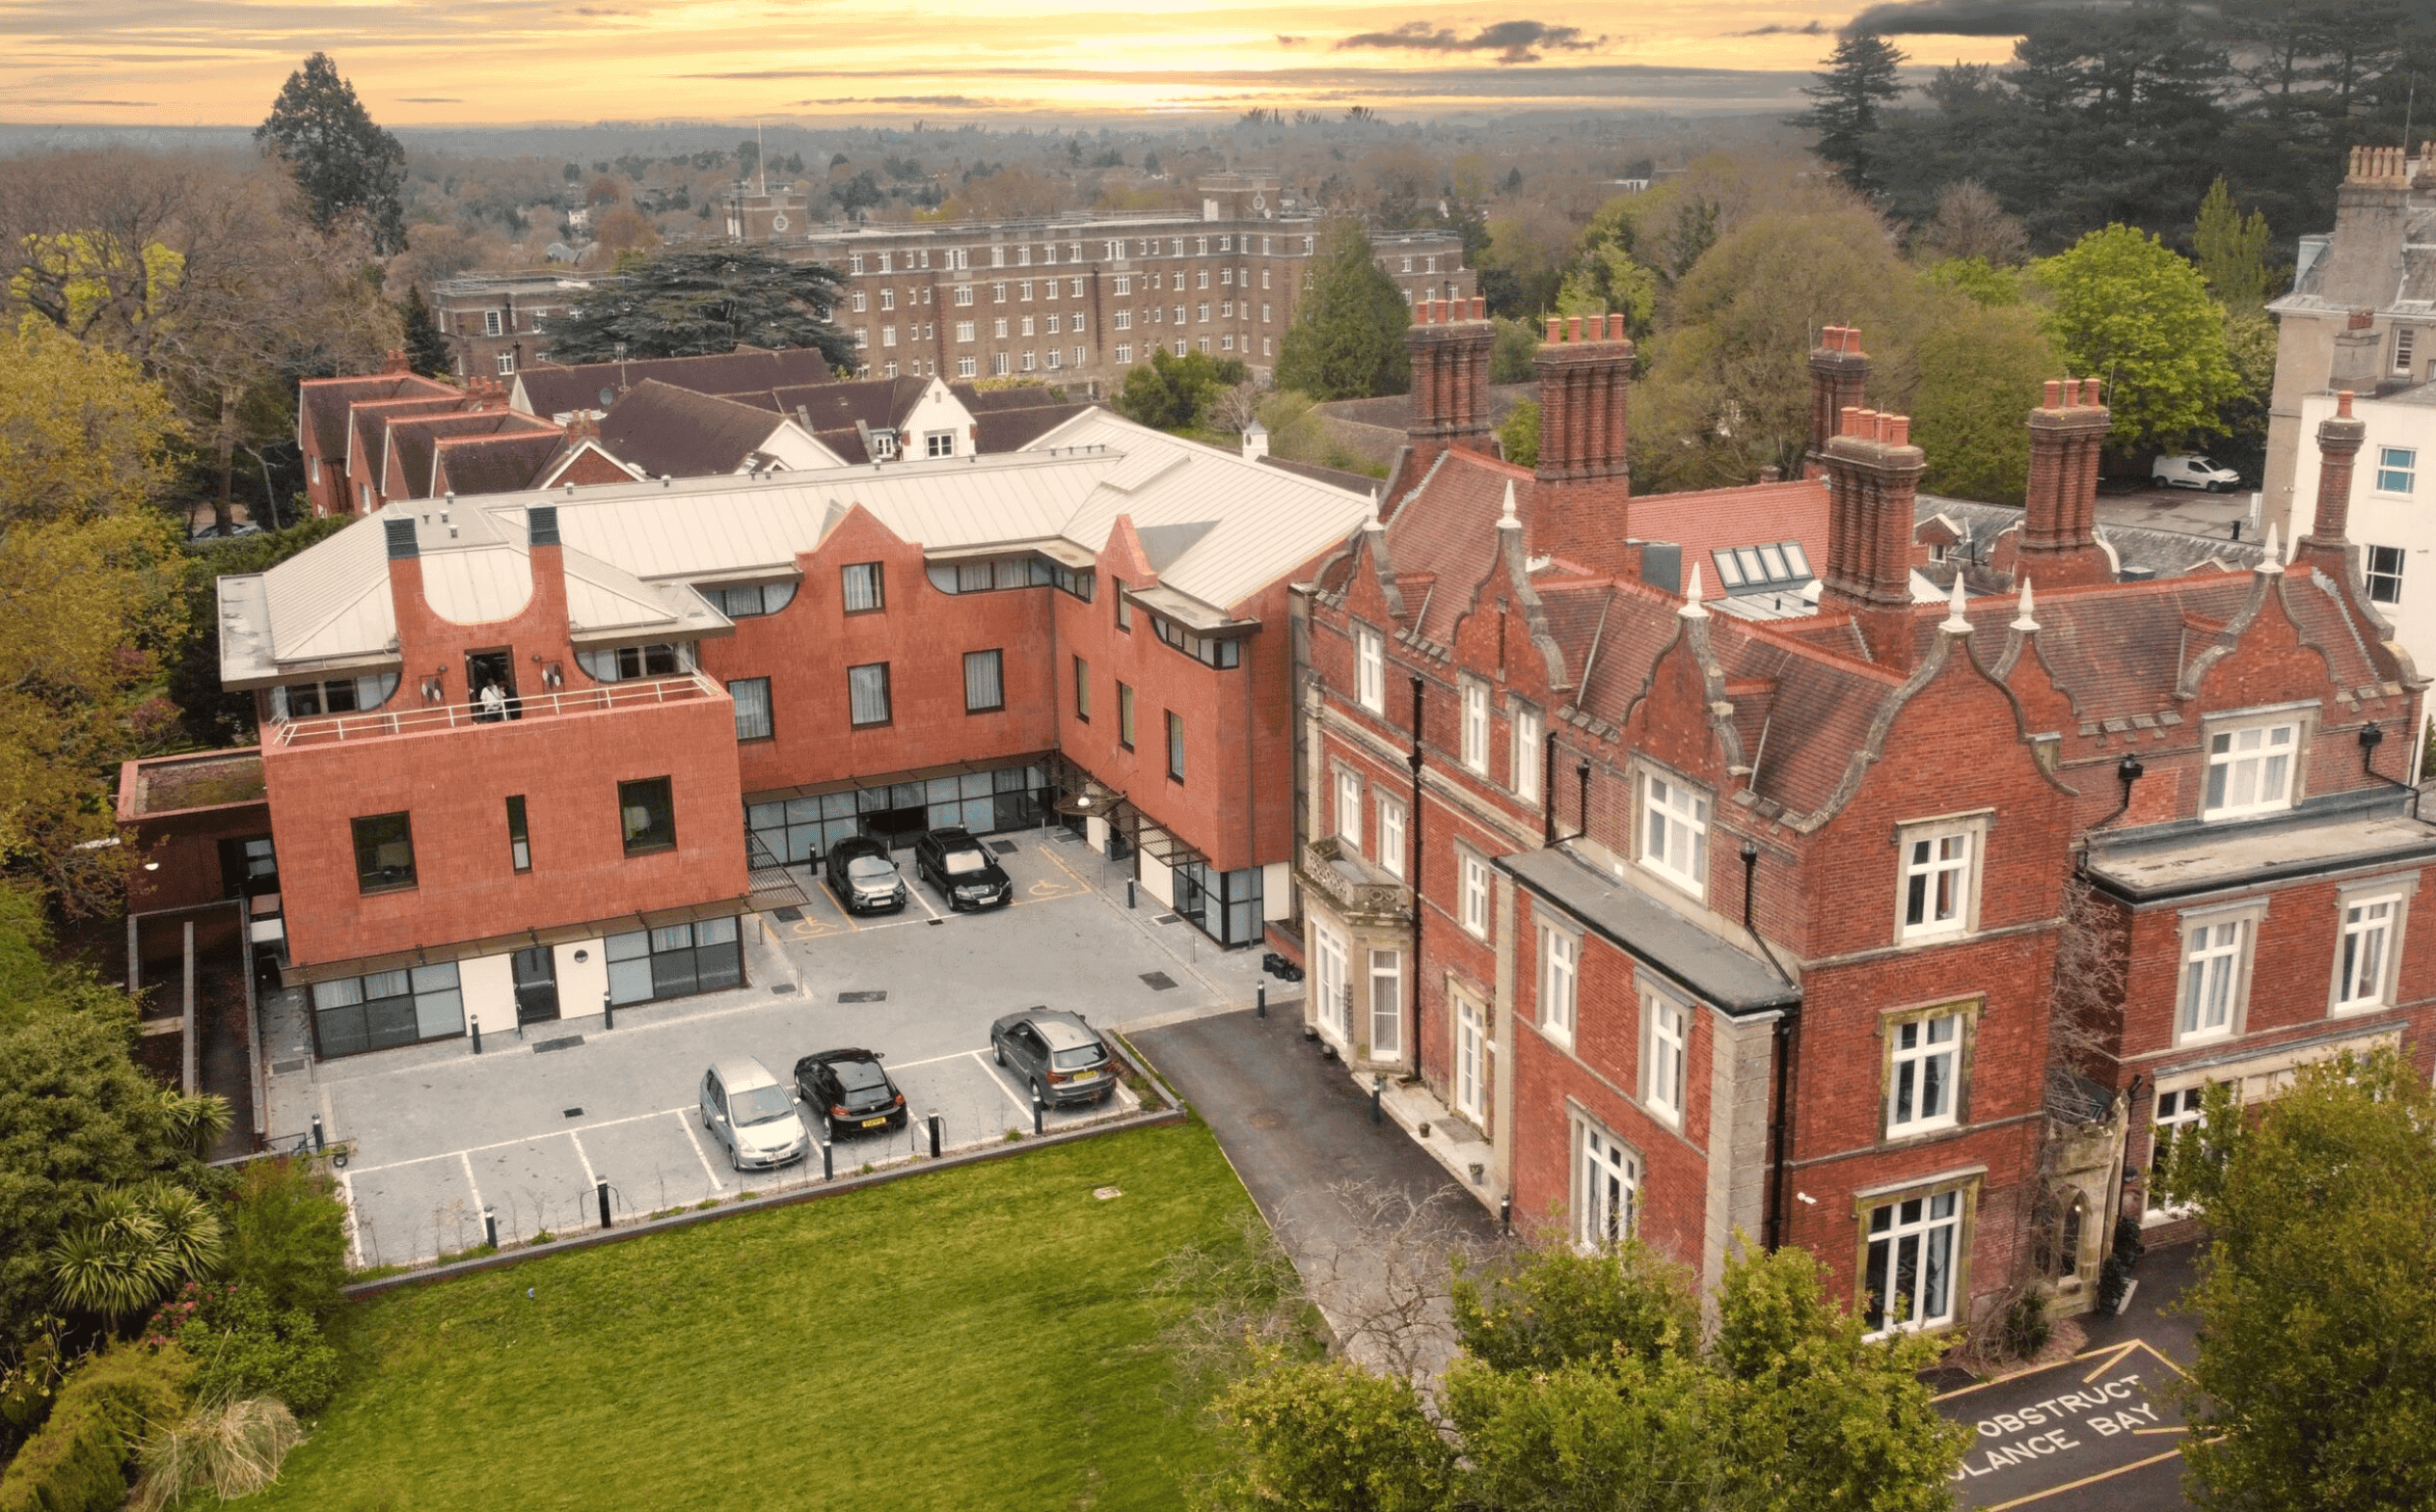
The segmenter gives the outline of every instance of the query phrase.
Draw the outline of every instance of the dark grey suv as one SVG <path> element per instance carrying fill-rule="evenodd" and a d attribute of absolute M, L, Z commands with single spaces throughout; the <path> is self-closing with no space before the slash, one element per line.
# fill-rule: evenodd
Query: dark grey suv
<path fill-rule="evenodd" d="M 1102 1101 L 1112 1094 L 1117 1083 L 1116 1066 L 1105 1041 L 1076 1013 L 1038 1007 L 1002 1016 L 992 1024 L 990 1037 L 996 1063 L 1016 1072 L 1041 1101 L 1055 1106 Z"/>

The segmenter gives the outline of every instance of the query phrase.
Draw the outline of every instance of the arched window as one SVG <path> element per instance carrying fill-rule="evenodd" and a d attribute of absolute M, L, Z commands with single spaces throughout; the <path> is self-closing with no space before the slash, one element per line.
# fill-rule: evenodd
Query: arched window
<path fill-rule="evenodd" d="M 2069 1279 L 2077 1275 L 2087 1208 L 2086 1197 L 2076 1194 L 2062 1220 L 2057 1261 L 2058 1279 Z"/>

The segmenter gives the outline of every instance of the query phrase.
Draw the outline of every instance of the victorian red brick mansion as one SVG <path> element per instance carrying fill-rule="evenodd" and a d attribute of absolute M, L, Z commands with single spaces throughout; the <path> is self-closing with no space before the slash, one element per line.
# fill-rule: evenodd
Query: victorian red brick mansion
<path fill-rule="evenodd" d="M 2426 1070 L 2431 931 L 2410 932 L 2421 869 L 2436 848 L 2410 788 L 2425 688 L 2366 596 L 2344 520 L 2359 422 L 2329 419 L 2314 527 L 2285 552 L 2132 582 L 2092 523 L 2098 449 L 2110 423 L 2097 381 L 2051 382 L 2030 424 L 2028 507 L 1978 561 L 1935 561 L 1952 526 L 1914 496 L 1925 459 L 1904 418 L 1866 409 L 1859 333 L 1829 328 L 1812 358 L 1814 433 L 1804 478 L 1710 494 L 1631 499 L 1625 469 L 1631 348 L 1619 325 L 1552 327 L 1539 355 L 1545 439 L 1535 471 L 1496 457 L 1481 404 L 1490 328 L 1457 307 L 1412 329 L 1417 412 L 1411 450 L 1376 515 L 1301 593 L 1309 644 L 1298 749 L 1308 826 L 1295 863 L 1311 983 L 1307 1022 L 1355 1067 L 1420 1079 L 1439 1116 L 1425 1139 L 1470 1156 L 1480 1195 L 1586 1243 L 1637 1232 L 1714 1282 L 1732 1235 L 1812 1248 L 1880 1327 L 1965 1325 L 2027 1284 L 2087 1309 L 2119 1212 L 2152 1228 L 2183 1217 L 2146 1190 L 2145 1168 L 2212 1082 L 2269 1097 L 2298 1063 L 2395 1040 Z"/>

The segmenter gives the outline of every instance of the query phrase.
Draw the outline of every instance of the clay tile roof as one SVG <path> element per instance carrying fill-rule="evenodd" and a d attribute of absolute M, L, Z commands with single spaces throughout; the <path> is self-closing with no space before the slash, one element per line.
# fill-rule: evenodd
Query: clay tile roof
<path fill-rule="evenodd" d="M 767 409 L 680 388 L 647 378 L 621 394 L 600 422 L 600 443 L 605 450 L 655 476 L 692 477 L 736 473 L 782 422 Z"/>
<path fill-rule="evenodd" d="M 1399 578 L 1426 574 L 1436 578 L 1436 590 L 1427 596 L 1425 609 L 1420 597 L 1406 595 L 1408 613 L 1420 612 L 1420 622 L 1405 627 L 1441 645 L 1450 640 L 1457 618 L 1469 609 L 1474 589 L 1484 580 L 1497 556 L 1497 526 L 1509 481 L 1517 488 L 1518 510 L 1527 513 L 1530 481 L 1515 469 L 1459 448 L 1443 452 L 1412 495 L 1399 504 L 1387 524 L 1389 556 Z"/>
<path fill-rule="evenodd" d="M 1563 656 L 1567 675 L 1578 682 L 1610 607 L 1613 596 L 1611 584 L 1604 580 L 1570 580 L 1533 584 L 1539 597 L 1546 628 Z"/>
<path fill-rule="evenodd" d="M 1018 450 L 1092 406 L 1087 403 L 1067 404 L 1000 409 L 978 414 L 975 418 L 977 437 L 974 446 L 977 452 L 987 454 Z"/>
<path fill-rule="evenodd" d="M 442 489 L 463 495 L 506 493 L 528 489 L 566 445 L 564 436 L 554 428 L 491 437 L 444 440 L 438 444 L 438 481 Z"/>
<path fill-rule="evenodd" d="M 384 482 L 397 485 L 408 498 L 429 497 L 433 490 L 433 463 L 436 446 L 446 438 L 542 437 L 555 446 L 562 432 L 546 421 L 510 411 L 484 411 L 420 416 L 392 421 L 389 427 L 389 446 L 398 473 L 392 477 L 384 472 Z M 507 491 L 527 486 L 532 474 L 528 471 L 524 477 L 501 489 L 485 489 L 480 492 Z M 475 492 L 460 486 L 457 492 Z"/>
<path fill-rule="evenodd" d="M 733 393 L 827 382 L 832 374 L 818 349 L 791 348 L 775 351 L 756 349 L 692 357 L 635 360 L 562 366 L 533 364 L 518 375 L 533 413 L 544 417 L 603 407 L 600 396 L 604 389 L 615 395 L 648 379 L 703 393 Z"/>
<path fill-rule="evenodd" d="M 386 374 L 367 376 L 307 380 L 300 385 L 300 400 L 305 424 L 310 428 L 318 453 L 326 458 L 342 459 L 345 454 L 350 405 L 356 402 L 408 396 L 448 396 L 462 398 L 462 393 L 450 386 L 413 374 Z"/>

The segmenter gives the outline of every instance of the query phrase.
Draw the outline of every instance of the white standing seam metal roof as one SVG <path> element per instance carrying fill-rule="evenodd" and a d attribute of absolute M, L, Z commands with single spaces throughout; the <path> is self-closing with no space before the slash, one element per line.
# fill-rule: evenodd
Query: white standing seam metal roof
<path fill-rule="evenodd" d="M 577 640 L 726 634 L 733 627 L 687 584 L 788 577 L 855 504 L 929 554 L 971 555 L 992 547 L 1045 550 L 1060 560 L 1100 550 L 1121 514 L 1172 557 L 1157 567 L 1166 592 L 1204 608 L 1181 617 L 1212 625 L 1361 526 L 1368 497 L 1149 429 L 1100 409 L 1082 413 L 1017 452 L 776 473 L 594 486 L 392 505 L 263 574 L 219 580 L 223 684 L 249 688 L 321 669 L 395 663 L 395 632 L 382 519 L 415 519 L 428 600 L 443 617 L 467 624 L 509 617 L 531 594 L 525 514 L 533 505 L 556 506 Z"/>

